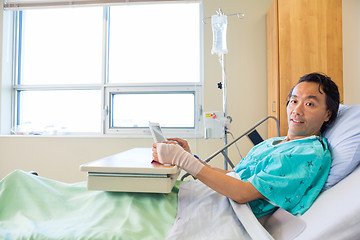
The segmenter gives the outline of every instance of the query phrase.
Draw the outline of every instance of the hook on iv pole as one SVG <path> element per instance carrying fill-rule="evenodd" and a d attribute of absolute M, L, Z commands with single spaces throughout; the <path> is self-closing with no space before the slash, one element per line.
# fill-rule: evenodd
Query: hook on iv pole
<path fill-rule="evenodd" d="M 224 14 L 221 9 L 220 7 L 218 11 L 216 11 L 217 14 L 221 16 L 221 15 L 225 15 Z"/>
<path fill-rule="evenodd" d="M 223 13 L 223 12 L 220 7 L 218 11 L 216 11 L 217 15 L 221 16 L 222 15 L 226 15 L 228 17 L 232 16 L 236 16 L 240 19 L 244 18 L 245 14 L 244 13 L 240 13 L 239 11 L 239 13 L 227 14 L 227 15 Z M 206 17 L 202 19 L 202 23 L 205 24 L 207 24 L 207 20 L 212 18 L 211 17 L 211 15 L 210 17 Z"/>

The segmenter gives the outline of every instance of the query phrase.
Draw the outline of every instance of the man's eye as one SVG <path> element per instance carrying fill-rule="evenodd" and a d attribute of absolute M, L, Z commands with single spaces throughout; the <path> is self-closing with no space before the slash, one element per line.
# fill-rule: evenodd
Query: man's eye
<path fill-rule="evenodd" d="M 311 106 L 315 105 L 312 103 L 307 103 L 306 105 Z"/>

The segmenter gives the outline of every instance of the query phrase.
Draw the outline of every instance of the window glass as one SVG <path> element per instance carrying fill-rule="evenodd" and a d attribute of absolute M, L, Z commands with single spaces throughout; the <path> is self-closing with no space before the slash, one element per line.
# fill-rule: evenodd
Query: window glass
<path fill-rule="evenodd" d="M 101 116 L 100 91 L 96 90 L 54 90 L 49 91 L 19 91 L 19 107 L 18 122 L 19 127 L 18 131 L 29 132 L 69 132 L 101 132 Z"/>
<path fill-rule="evenodd" d="M 62 8 L 48 9 L 26 10 L 21 12 L 20 17 L 20 42 L 19 52 L 21 57 L 20 62 L 20 84 L 67 84 L 100 83 L 102 79 L 102 56 L 103 51 L 102 47 L 103 31 L 102 23 L 103 15 L 103 7 L 90 7 L 88 8 Z"/>
<path fill-rule="evenodd" d="M 111 6 L 110 12 L 109 65 L 109 83 L 115 83 L 156 82 L 200 82 L 200 38 L 199 3 L 173 3 L 171 4 L 161 4 L 131 5 Z"/>
<path fill-rule="evenodd" d="M 200 2 L 185 2 L 165 3 L 161 3 L 62 8 L 49 8 L 29 9 L 18 11 L 5 11 L 4 26 L 4 48 L 9 59 L 3 60 L 3 65 L 5 80 L 9 87 L 1 89 L 9 91 L 7 99 L 13 108 L 9 108 L 7 120 L 15 132 L 41 134 L 45 132 L 70 134 L 85 133 L 121 134 L 131 132 L 128 136 L 143 136 L 149 121 L 158 122 L 168 131 L 179 131 L 175 134 L 185 132 L 191 134 L 200 132 L 201 93 L 202 89 L 201 74 L 201 53 Z"/>
<path fill-rule="evenodd" d="M 141 94 L 137 93 L 129 94 L 119 94 L 112 94 L 113 103 L 112 104 L 113 122 L 112 127 L 148 127 L 149 122 L 159 122 L 163 128 L 169 127 L 182 128 L 180 127 L 193 128 L 194 126 L 194 93 L 172 93 L 167 94 L 161 93 L 149 93 Z"/>

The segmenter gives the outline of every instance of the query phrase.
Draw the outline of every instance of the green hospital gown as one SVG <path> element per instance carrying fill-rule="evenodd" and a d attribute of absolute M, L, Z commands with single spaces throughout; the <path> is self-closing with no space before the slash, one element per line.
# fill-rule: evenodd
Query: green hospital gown
<path fill-rule="evenodd" d="M 303 214 L 312 204 L 320 192 L 327 178 L 330 169 L 331 161 L 331 157 L 326 138 L 314 136 L 305 138 L 286 142 L 279 144 L 275 144 L 285 138 L 271 138 L 259 144 L 252 148 L 244 159 L 238 164 L 234 170 L 238 173 L 243 181 L 249 181 L 263 196 L 269 200 L 260 199 L 252 201 L 249 204 L 256 216 L 260 217 L 272 212 L 277 208 L 274 204 L 294 214 Z"/>

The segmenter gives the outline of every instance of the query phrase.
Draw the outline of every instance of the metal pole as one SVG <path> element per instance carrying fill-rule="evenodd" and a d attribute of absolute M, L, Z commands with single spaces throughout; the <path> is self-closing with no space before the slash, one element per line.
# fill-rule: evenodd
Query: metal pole
<path fill-rule="evenodd" d="M 226 54 L 222 53 L 220 59 L 221 59 L 222 77 L 222 82 L 223 100 L 223 107 L 224 117 L 227 118 L 227 85 L 226 81 L 225 64 L 225 55 Z M 225 125 L 224 130 L 224 145 L 227 145 L 227 130 Z M 227 160 L 225 157 L 224 162 L 224 169 L 227 170 L 228 168 Z M 225 153 L 227 156 L 227 149 L 225 149 Z"/>

